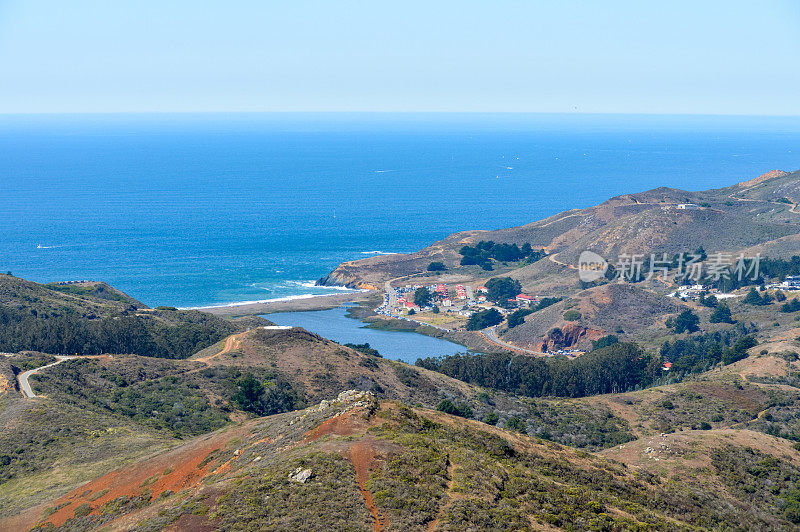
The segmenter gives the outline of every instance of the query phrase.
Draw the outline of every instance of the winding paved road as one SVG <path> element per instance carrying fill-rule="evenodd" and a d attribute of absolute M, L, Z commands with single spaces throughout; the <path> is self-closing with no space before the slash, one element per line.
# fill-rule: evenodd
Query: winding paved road
<path fill-rule="evenodd" d="M 67 360 L 80 359 L 97 359 L 105 357 L 113 358 L 113 355 L 89 355 L 77 356 L 55 355 L 57 361 L 34 369 L 26 371 L 18 375 L 18 380 L 21 391 L 26 398 L 32 398 L 37 397 L 33 391 L 29 381 L 30 376 L 50 367 L 61 363 Z"/>
<path fill-rule="evenodd" d="M 57 361 L 19 374 L 18 378 L 20 389 L 25 397 L 30 398 L 34 398 L 36 396 L 31 387 L 29 381 L 30 376 L 39 372 L 44 369 L 58 364 L 66 360 L 77 358 L 82 358 L 84 357 L 66 356 L 56 356 Z"/>

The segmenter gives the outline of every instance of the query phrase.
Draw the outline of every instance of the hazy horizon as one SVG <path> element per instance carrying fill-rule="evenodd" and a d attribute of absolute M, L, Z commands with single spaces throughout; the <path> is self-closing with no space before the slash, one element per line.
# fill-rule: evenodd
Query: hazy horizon
<path fill-rule="evenodd" d="M 800 116 L 800 69 L 796 68 L 800 50 L 800 5 L 789 0 L 692 2 L 685 0 L 659 5 L 623 0 L 600 3 L 572 0 L 555 4 L 501 0 L 488 4 L 447 0 L 432 4 L 414 0 L 400 5 L 344 0 L 335 4 L 308 0 L 277 4 L 245 0 L 234 4 L 144 0 L 133 4 L 81 0 L 65 3 L 52 0 L 0 1 L 0 59 L 4 65 L 0 87 L 0 113 L 197 112 L 559 112 L 648 114 Z"/>

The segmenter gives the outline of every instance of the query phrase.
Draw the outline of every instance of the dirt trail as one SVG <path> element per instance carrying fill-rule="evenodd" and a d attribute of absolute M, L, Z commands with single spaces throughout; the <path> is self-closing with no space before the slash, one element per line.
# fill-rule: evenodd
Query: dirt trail
<path fill-rule="evenodd" d="M 365 504 L 373 518 L 373 531 L 378 532 L 388 529 L 389 523 L 387 517 L 382 515 L 375 504 L 373 495 L 366 487 L 371 468 L 376 464 L 375 451 L 375 442 L 368 439 L 354 442 L 344 454 L 354 466 L 356 473 L 356 479 Z M 315 428 L 306 433 L 300 443 L 307 444 L 328 435 L 345 436 L 354 434 L 365 429 L 370 423 L 363 419 L 363 410 L 358 409 L 348 411 L 338 416 L 328 419 Z"/>
<path fill-rule="evenodd" d="M 222 350 L 215 354 L 199 358 L 191 359 L 192 360 L 208 364 L 210 360 L 239 348 L 241 345 L 241 339 L 247 332 L 234 334 L 226 338 L 224 345 Z"/>
<path fill-rule="evenodd" d="M 555 259 L 555 256 L 559 254 L 557 253 L 551 255 L 550 256 L 549 254 L 547 258 L 552 262 L 561 266 L 566 267 L 570 269 L 579 269 L 574 265 L 565 263 Z"/>
<path fill-rule="evenodd" d="M 367 442 L 362 441 L 353 444 L 350 449 L 350 458 L 356 471 L 356 477 L 364 502 L 373 518 L 373 532 L 380 532 L 388 528 L 389 524 L 388 519 L 380 514 L 374 502 L 373 494 L 365 487 L 369 477 L 370 466 L 375 462 L 375 449 Z"/>
<path fill-rule="evenodd" d="M 436 517 L 428 526 L 427 531 L 432 532 L 437 529 L 441 517 L 446 509 L 451 505 L 453 501 L 461 499 L 462 495 L 453 492 L 454 482 L 454 466 L 448 455 L 447 462 L 447 483 L 446 481 L 447 489 L 445 503 L 441 506 Z"/>
<path fill-rule="evenodd" d="M 513 350 L 511 351 L 542 356 L 546 356 L 547 354 L 540 351 L 523 348 L 510 344 L 499 339 L 496 334 L 496 326 L 492 326 L 479 332 L 485 339 L 491 343 L 506 349 Z"/>

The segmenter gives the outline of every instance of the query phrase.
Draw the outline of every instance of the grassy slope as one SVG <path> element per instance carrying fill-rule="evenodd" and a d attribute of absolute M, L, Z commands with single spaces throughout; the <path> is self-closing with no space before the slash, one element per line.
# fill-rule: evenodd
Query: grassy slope
<path fill-rule="evenodd" d="M 434 372 L 356 352 L 303 330 L 276 331 L 258 330 L 233 336 L 232 350 L 219 355 L 227 342 L 221 342 L 201 352 L 189 360 L 170 360 L 128 355 L 66 361 L 30 378 L 35 392 L 45 396 L 26 401 L 13 388 L 0 398 L 0 417 L 16 421 L 3 426 L 0 438 L 11 462 L 0 467 L 0 495 L 13 502 L 4 506 L 6 514 L 58 495 L 82 481 L 112 469 L 117 459 L 125 460 L 157 448 L 176 445 L 185 439 L 240 422 L 248 417 L 232 399 L 239 379 L 250 373 L 264 383 L 287 382 L 297 394 L 296 408 L 335 397 L 341 390 L 356 387 L 372 390 L 380 397 L 433 407 L 444 399 L 470 405 L 477 420 L 494 413 L 502 426 L 513 416 L 527 421 L 533 432 L 547 431 L 553 440 L 592 450 L 605 448 L 633 439 L 625 421 L 610 414 L 609 408 L 590 408 L 572 401 L 522 398 L 469 385 Z M 36 357 L 13 357 L 17 366 Z M 73 433 L 63 431 L 63 427 L 76 427 Z"/>
<path fill-rule="evenodd" d="M 95 481 L 54 502 L 48 512 L 43 505 L 4 525 L 29 526 L 43 519 L 70 531 L 108 525 L 114 528 L 157 530 L 170 526 L 179 529 L 257 530 L 267 526 L 282 529 L 331 530 L 408 529 L 486 529 L 501 523 L 505 529 L 632 529 L 677 530 L 722 526 L 769 529 L 791 529 L 779 510 L 787 479 L 798 480 L 797 458 L 780 456 L 786 449 L 765 445 L 756 452 L 747 451 L 735 438 L 707 443 L 711 466 L 679 481 L 673 472 L 650 471 L 475 422 L 390 402 L 371 404 L 357 397 L 350 401 L 254 420 L 241 427 L 195 440 L 174 450 Z M 739 458 L 777 481 L 776 490 L 743 490 L 735 480 L 743 471 L 732 469 Z M 289 475 L 298 468 L 311 470 L 312 477 L 304 484 L 289 482 Z"/>

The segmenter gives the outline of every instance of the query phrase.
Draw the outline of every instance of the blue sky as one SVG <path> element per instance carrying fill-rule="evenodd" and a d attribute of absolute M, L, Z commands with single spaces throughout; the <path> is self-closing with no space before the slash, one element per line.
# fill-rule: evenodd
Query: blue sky
<path fill-rule="evenodd" d="M 139 0 L 135 2 L 100 0 L 0 0 L 0 112 L 343 111 L 591 112 L 800 115 L 800 3 L 795 0 L 725 1 L 490 1 L 270 0 Z"/>

